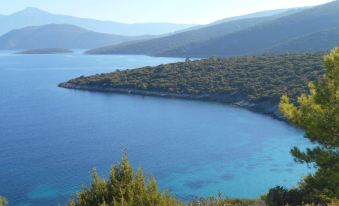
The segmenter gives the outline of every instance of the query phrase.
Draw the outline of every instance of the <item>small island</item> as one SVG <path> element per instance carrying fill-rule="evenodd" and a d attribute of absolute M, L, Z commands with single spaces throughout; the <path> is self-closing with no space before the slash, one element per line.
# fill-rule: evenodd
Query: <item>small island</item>
<path fill-rule="evenodd" d="M 287 94 L 295 101 L 298 96 L 303 93 L 307 93 L 308 82 L 316 80 L 321 77 L 324 71 L 323 58 L 324 53 L 320 52 L 317 53 L 281 54 L 222 58 L 212 57 L 207 59 L 167 64 L 160 65 L 155 67 L 146 67 L 137 69 L 119 70 L 111 73 L 94 75 L 86 77 L 82 76 L 64 83 L 59 84 L 60 87 L 83 90 L 132 94 L 165 97 L 191 99 L 220 102 L 235 105 L 269 115 L 282 120 L 278 107 L 281 96 Z"/>
<path fill-rule="evenodd" d="M 39 49 L 31 49 L 16 53 L 19 54 L 60 54 L 69 53 L 73 53 L 73 51 L 68 49 L 60 48 L 43 48 Z"/>

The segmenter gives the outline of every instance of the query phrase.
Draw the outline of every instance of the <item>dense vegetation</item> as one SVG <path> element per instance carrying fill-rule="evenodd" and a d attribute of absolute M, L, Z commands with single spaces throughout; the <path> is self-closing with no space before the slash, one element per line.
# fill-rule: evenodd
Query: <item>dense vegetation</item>
<path fill-rule="evenodd" d="M 154 178 L 150 177 L 146 183 L 146 181 L 142 171 L 140 169 L 135 173 L 128 160 L 126 153 L 124 153 L 121 161 L 119 164 L 112 167 L 110 173 L 109 180 L 100 179 L 95 169 L 92 174 L 92 185 L 88 188 L 84 186 L 78 194 L 76 198 L 71 198 L 69 205 L 72 206 L 97 206 L 119 205 L 138 206 L 145 205 L 143 206 L 162 205 L 182 205 L 175 198 L 167 193 L 163 193 L 159 192 L 157 184 Z"/>
<path fill-rule="evenodd" d="M 144 94 L 158 95 L 171 94 L 176 97 L 193 98 L 239 104 L 246 102 L 255 108 L 261 106 L 263 110 L 273 106 L 278 110 L 278 104 L 281 96 L 287 94 L 294 98 L 306 91 L 308 81 L 317 79 L 323 72 L 323 53 L 306 53 L 304 54 L 295 54 L 273 55 L 253 56 L 230 58 L 211 58 L 203 60 L 189 61 L 179 63 L 169 64 L 115 72 L 106 74 L 99 74 L 87 77 L 80 77 L 60 85 L 64 87 L 73 88 L 88 89 L 108 91 L 116 91 L 133 93 L 137 90 Z"/>
<path fill-rule="evenodd" d="M 334 1 L 327 4 L 305 9 L 289 15 L 285 15 L 280 18 L 272 19 L 268 21 L 263 21 L 259 23 L 241 27 L 237 30 L 232 30 L 229 34 L 220 29 L 219 35 L 210 36 L 209 34 L 215 27 L 208 27 L 203 31 L 199 30 L 190 32 L 192 37 L 195 31 L 198 36 L 200 31 L 205 33 L 205 37 L 211 37 L 192 42 L 185 40 L 185 36 L 181 37 L 177 35 L 174 35 L 163 38 L 132 44 L 120 45 L 102 50 L 96 50 L 90 53 L 121 54 L 144 54 L 158 56 L 202 57 L 217 56 L 227 56 L 248 55 L 257 54 L 274 50 L 281 52 L 302 51 L 327 51 L 334 47 L 338 44 L 338 37 L 330 35 L 330 33 L 320 33 L 326 30 L 333 30 L 339 26 L 339 1 Z M 297 44 L 293 44 L 294 41 L 301 42 Z M 169 47 L 166 42 L 172 43 Z"/>
<path fill-rule="evenodd" d="M 327 55 L 325 59 L 326 71 L 323 79 L 315 83 L 311 82 L 309 85 L 310 95 L 303 94 L 299 97 L 296 105 L 292 104 L 287 96 L 283 96 L 281 100 L 280 108 L 283 114 L 287 117 L 289 121 L 305 130 L 306 136 L 309 140 L 316 144 L 314 148 L 309 148 L 305 151 L 302 151 L 296 147 L 291 150 L 292 154 L 298 162 L 310 164 L 314 165 L 318 169 L 314 175 L 309 175 L 301 182 L 297 191 L 299 195 L 296 196 L 304 202 L 321 203 L 326 202 L 332 199 L 339 199 L 339 47 Z"/>

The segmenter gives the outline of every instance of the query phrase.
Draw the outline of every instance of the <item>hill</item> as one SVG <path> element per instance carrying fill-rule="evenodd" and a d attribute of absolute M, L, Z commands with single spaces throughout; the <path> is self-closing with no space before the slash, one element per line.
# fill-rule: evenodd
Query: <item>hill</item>
<path fill-rule="evenodd" d="M 80 77 L 58 85 L 67 88 L 111 92 L 118 92 L 123 93 L 194 99 L 223 102 L 238 105 L 256 111 L 273 115 L 279 118 L 278 105 L 280 98 L 283 94 L 287 94 L 293 98 L 295 98 L 303 92 L 307 92 L 307 87 L 308 81 L 318 79 L 323 72 L 323 53 L 304 53 L 302 54 L 292 54 L 249 56 L 229 58 L 212 58 L 201 60 L 162 65 L 137 69 L 118 71 L 106 74 L 102 74 L 86 77 Z"/>
<path fill-rule="evenodd" d="M 109 46 L 88 51 L 87 54 L 133 54 L 146 54 L 151 55 L 164 53 L 169 50 L 179 48 L 189 44 L 197 42 L 197 43 L 202 42 L 228 34 L 258 25 L 258 24 L 272 20 L 288 14 L 295 11 L 293 10 L 282 10 L 284 11 L 269 12 L 269 11 L 242 16 L 230 18 L 218 21 L 206 26 L 194 27 L 187 31 L 178 33 L 171 35 L 153 39 L 139 42 L 126 44 Z"/>
<path fill-rule="evenodd" d="M 136 43 L 117 45 L 105 50 L 104 54 L 145 54 L 155 56 L 197 57 L 220 56 L 231 56 L 257 54 L 271 52 L 269 51 L 279 45 L 283 45 L 298 39 L 301 41 L 307 42 L 310 35 L 328 30 L 333 30 L 339 26 L 339 1 L 334 1 L 326 4 L 296 11 L 291 11 L 287 14 L 282 13 L 272 16 L 237 20 L 215 25 L 198 30 L 190 31 L 189 35 L 179 34 Z M 310 51 L 327 50 L 336 46 L 338 42 L 333 38 L 327 41 L 323 39 L 325 35 L 315 35 L 316 39 L 309 45 L 304 44 L 302 48 L 295 49 L 291 43 L 292 48 L 286 47 L 280 47 L 279 51 L 286 52 L 297 50 Z M 192 41 L 185 41 L 185 36 L 192 36 L 196 35 L 205 37 Z M 99 53 L 103 50 L 94 50 L 89 53 Z M 210 35 L 214 31 L 218 31 L 216 36 Z M 167 46 L 166 42 L 174 42 L 171 46 Z M 313 45 L 323 41 L 324 45 Z M 242 26 L 238 26 L 240 22 Z M 236 25 L 237 29 L 233 29 Z"/>
<path fill-rule="evenodd" d="M 339 1 L 333 1 L 333 2 L 311 8 L 286 16 L 237 32 L 212 39 L 203 42 L 195 43 L 174 49 L 162 53 L 158 53 L 155 55 L 168 56 L 214 56 L 228 56 L 243 55 L 263 53 L 270 51 L 271 47 L 298 39 L 304 41 L 308 41 L 302 39 L 316 33 L 337 28 L 339 24 Z M 324 48 L 328 50 L 336 46 L 338 42 L 336 41 L 330 42 L 329 48 L 326 45 L 316 46 L 311 45 L 326 41 L 322 39 L 315 39 L 310 45 L 305 45 L 297 50 L 315 51 L 311 48 Z M 296 50 L 294 47 L 290 50 L 282 50 L 282 52 L 287 52 Z M 320 38 L 324 36 L 318 34 L 316 37 Z"/>
<path fill-rule="evenodd" d="M 216 21 L 212 23 L 211 24 L 211 25 L 216 24 L 224 23 L 236 20 L 246 19 L 253 18 L 267 17 L 271 16 L 282 15 L 286 15 L 300 11 L 309 8 L 307 7 L 302 7 L 298 8 L 282 9 L 271 10 L 263 11 L 261 11 L 245 15 L 232 17 L 227 18 Z"/>
<path fill-rule="evenodd" d="M 277 45 L 270 48 L 269 52 L 281 52 L 285 51 L 294 52 L 317 51 L 325 51 L 337 45 L 339 45 L 339 27 L 327 30 L 313 33 L 305 36 L 293 39 L 283 43 Z"/>
<path fill-rule="evenodd" d="M 19 29 L 24 27 L 33 26 L 39 26 L 49 24 L 70 24 L 74 25 L 98 32 L 105 33 L 120 35 L 134 36 L 145 35 L 160 35 L 177 31 L 188 28 L 196 25 L 186 24 L 158 23 L 146 23 L 128 24 L 116 22 L 106 21 L 102 21 L 91 19 L 74 17 L 70 16 L 53 14 L 39 9 L 30 7 L 23 10 L 10 15 L 2 15 L 0 18 L 0 35 L 4 34 L 14 29 Z"/>
<path fill-rule="evenodd" d="M 118 44 L 127 41 L 139 40 L 146 37 L 131 37 L 99 33 L 84 29 L 76 26 L 63 24 L 50 24 L 50 25 L 27 27 L 22 29 L 14 30 L 0 37 L 0 49 L 23 49 L 46 48 L 57 48 L 80 49 L 86 49 L 98 47 L 113 44 Z"/>

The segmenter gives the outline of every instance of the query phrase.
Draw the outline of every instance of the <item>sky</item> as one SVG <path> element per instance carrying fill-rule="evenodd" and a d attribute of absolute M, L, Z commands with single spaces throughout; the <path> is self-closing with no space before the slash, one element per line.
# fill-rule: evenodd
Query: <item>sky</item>
<path fill-rule="evenodd" d="M 329 2 L 332 0 L 0 0 L 0 14 L 10 14 L 28 7 L 34 7 L 54 13 L 82 17 L 128 23 L 159 22 L 183 23 L 198 24 L 206 24 L 223 18 L 242 15 L 259 11 L 286 8 L 309 6 L 317 5 Z"/>

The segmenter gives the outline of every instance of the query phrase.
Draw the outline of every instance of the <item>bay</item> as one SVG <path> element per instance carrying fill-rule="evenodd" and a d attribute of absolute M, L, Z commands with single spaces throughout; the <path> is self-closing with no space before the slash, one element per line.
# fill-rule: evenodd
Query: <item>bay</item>
<path fill-rule="evenodd" d="M 74 54 L 42 55 L 17 55 L 3 50 L 0 54 L 0 194 L 7 197 L 11 205 L 54 205 L 66 203 L 69 196 L 79 190 L 81 184 L 90 184 L 90 172 L 95 166 L 101 176 L 107 176 L 110 166 L 121 158 L 121 149 L 126 148 L 131 162 L 136 168 L 142 167 L 148 175 L 154 175 L 157 179 L 161 189 L 165 189 L 185 200 L 200 196 L 216 195 L 220 191 L 225 197 L 256 198 L 275 185 L 295 186 L 310 170 L 304 166 L 294 163 L 289 151 L 292 146 L 307 147 L 310 143 L 303 138 L 303 132 L 283 122 L 239 108 L 217 103 L 172 99 L 92 92 L 69 90 L 57 87 L 57 84 L 79 76 L 113 71 L 117 69 L 134 68 L 181 61 L 185 59 L 125 55 L 103 56 L 92 56 L 82 55 L 80 51 Z"/>

